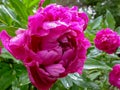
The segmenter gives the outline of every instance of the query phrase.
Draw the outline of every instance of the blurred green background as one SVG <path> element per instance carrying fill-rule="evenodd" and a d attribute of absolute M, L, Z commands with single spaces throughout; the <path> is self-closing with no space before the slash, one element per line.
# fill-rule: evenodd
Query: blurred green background
<path fill-rule="evenodd" d="M 107 54 L 96 49 L 93 42 L 96 32 L 101 29 L 104 28 L 108 27 L 116 31 L 120 34 L 120 22 L 119 24 L 120 16 L 120 0 L 46 0 L 44 4 L 43 5 L 44 7 L 49 4 L 52 3 L 63 4 L 61 5 L 72 7 L 70 6 L 76 5 L 79 7 L 80 11 L 85 11 L 88 15 L 90 20 L 87 28 L 85 32 L 86 37 L 91 41 L 92 46 L 88 51 L 87 56 L 87 60 L 85 64 L 83 74 L 81 75 L 77 74 L 77 73 L 73 74 L 69 74 L 67 77 L 60 79 L 55 83 L 51 89 L 52 90 L 116 90 L 118 89 L 114 87 L 109 84 L 108 80 L 108 76 L 109 72 L 114 64 L 119 63 L 120 63 L 120 59 L 119 55 L 120 53 L 120 49 L 118 49 L 116 53 L 111 55 Z M 38 5 L 40 0 L 0 0 L 0 31 L 4 29 L 12 36 L 14 36 L 15 32 L 18 28 L 22 28 L 26 29 L 27 27 L 28 17 L 29 15 L 33 15 L 38 8 Z M 14 58 L 3 48 L 2 50 L 2 54 L 0 56 L 0 90 L 37 90 L 30 82 L 28 78 L 27 72 L 25 68 L 22 63 Z"/>

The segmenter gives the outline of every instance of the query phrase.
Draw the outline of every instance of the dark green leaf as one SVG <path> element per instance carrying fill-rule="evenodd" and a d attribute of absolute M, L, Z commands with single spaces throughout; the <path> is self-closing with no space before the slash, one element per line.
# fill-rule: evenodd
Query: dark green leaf
<path fill-rule="evenodd" d="M 13 73 L 11 68 L 10 68 L 9 64 L 4 63 L 0 62 L 0 68 L 1 66 L 0 71 L 0 83 L 1 81 L 0 86 L 0 90 L 6 90 L 12 83 L 15 79 L 15 77 Z"/>
<path fill-rule="evenodd" d="M 115 27 L 115 21 L 113 16 L 109 10 L 108 11 L 107 9 L 105 22 L 107 26 L 108 27 L 112 29 L 116 28 Z"/>
<path fill-rule="evenodd" d="M 13 8 L 19 16 L 24 22 L 25 23 L 27 24 L 28 15 L 25 5 L 21 2 L 23 1 L 17 0 L 9 0 L 9 1 L 11 4 Z"/>
<path fill-rule="evenodd" d="M 115 31 L 118 32 L 119 36 L 120 34 L 120 26 L 116 28 Z"/>
<path fill-rule="evenodd" d="M 92 20 L 91 21 L 89 24 L 92 30 L 94 29 L 98 29 L 96 28 L 100 27 L 101 23 L 102 23 L 103 17 L 101 16 L 97 17 L 96 19 Z"/>
<path fill-rule="evenodd" d="M 105 70 L 103 69 L 110 70 L 111 70 L 111 67 L 107 66 L 109 65 L 106 65 L 104 61 L 97 60 L 90 58 L 88 58 L 85 64 L 84 69 L 89 69 L 87 70 L 92 69 L 101 69 Z"/>
<path fill-rule="evenodd" d="M 44 5 L 43 3 L 43 7 L 44 7 L 49 4 L 50 4 L 50 0 L 45 0 Z"/>

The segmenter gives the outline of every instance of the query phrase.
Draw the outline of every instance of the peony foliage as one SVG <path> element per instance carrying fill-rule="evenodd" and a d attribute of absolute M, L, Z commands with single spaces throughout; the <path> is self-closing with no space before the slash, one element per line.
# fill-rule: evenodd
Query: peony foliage
<path fill-rule="evenodd" d="M 96 18 L 92 19 L 87 12 L 80 12 L 78 7 L 74 6 L 70 7 L 57 4 L 50 3 L 50 0 L 40 0 L 42 1 L 37 0 L 29 2 L 26 0 L 20 1 L 22 0 L 16 0 L 16 2 L 10 0 L 9 3 L 4 3 L 4 5 L 0 5 L 0 31 L 1 29 L 0 36 L 1 41 L 0 54 L 1 52 L 0 59 L 0 82 L 2 82 L 0 85 L 0 90 L 37 90 L 35 89 L 42 90 L 85 90 L 83 89 L 92 90 L 116 90 L 120 88 L 119 80 L 120 78 L 120 64 L 119 66 L 120 60 L 120 54 L 119 50 L 120 44 L 120 40 L 119 27 L 115 28 L 115 24 L 114 18 L 108 9 L 105 16 L 100 16 Z M 113 23 L 109 21 L 113 21 Z"/>

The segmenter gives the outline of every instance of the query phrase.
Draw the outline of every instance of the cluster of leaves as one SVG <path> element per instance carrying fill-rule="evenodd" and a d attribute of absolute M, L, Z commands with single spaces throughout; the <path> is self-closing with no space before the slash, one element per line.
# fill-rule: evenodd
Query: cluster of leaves
<path fill-rule="evenodd" d="M 80 2 L 84 5 L 82 6 L 87 6 L 87 7 L 91 6 L 93 10 L 94 9 L 96 12 L 96 17 L 102 14 L 102 15 L 105 14 L 107 9 L 112 13 L 115 18 L 116 22 L 117 22 L 116 25 L 119 26 L 120 25 L 119 21 L 120 17 L 120 9 L 119 11 L 120 7 L 120 0 L 80 0 L 78 1 L 82 1 Z"/>
<path fill-rule="evenodd" d="M 26 28 L 28 16 L 33 14 L 33 12 L 36 8 L 37 5 L 35 4 L 38 4 L 39 0 L 33 0 L 35 1 L 31 0 L 21 0 L 23 1 L 19 0 L 1 0 L 0 3 L 0 30 L 4 30 L 3 29 L 7 30 L 7 31 L 10 35 L 14 35 L 14 31 L 20 27 L 22 28 Z"/>
<path fill-rule="evenodd" d="M 12 56 L 4 49 L 3 48 L 2 53 L 0 57 L 0 83 L 1 81 L 0 86 L 0 90 L 32 90 L 28 88 L 34 88 L 30 85 L 30 81 L 29 81 L 27 72 L 23 64 L 19 61 L 18 61 Z"/>
<path fill-rule="evenodd" d="M 51 89 L 52 90 L 116 90 L 118 89 L 114 87 L 109 84 L 108 80 L 108 76 L 111 69 L 114 64 L 119 63 L 120 63 L 120 57 L 118 56 L 119 50 L 114 54 L 110 55 L 100 51 L 96 49 L 93 42 L 97 31 L 103 28 L 109 27 L 115 30 L 119 33 L 120 29 L 120 27 L 115 27 L 116 21 L 115 21 L 113 16 L 109 10 L 107 10 L 105 15 L 103 16 L 101 15 L 94 19 L 91 19 L 88 26 L 86 31 L 85 32 L 86 37 L 91 41 L 92 47 L 88 49 L 87 58 L 82 75 L 77 74 L 79 73 L 69 74 L 67 77 L 59 79 L 54 85 Z M 38 7 L 39 0 L 1 0 L 0 3 L 0 30 L 6 29 L 9 34 L 13 36 L 14 36 L 14 32 L 19 28 L 27 28 L 27 22 L 28 16 L 33 14 L 36 10 Z M 2 53 L 0 56 L 0 90 L 37 90 L 30 82 L 28 78 L 28 75 L 26 69 L 22 63 L 14 58 L 4 49 L 2 49 Z M 44 6 L 52 2 L 55 2 L 55 0 L 46 0 L 44 4 Z"/>

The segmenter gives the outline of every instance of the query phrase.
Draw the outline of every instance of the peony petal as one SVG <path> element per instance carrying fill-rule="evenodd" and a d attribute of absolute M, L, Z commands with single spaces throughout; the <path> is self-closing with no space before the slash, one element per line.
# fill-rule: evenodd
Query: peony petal
<path fill-rule="evenodd" d="M 7 32 L 4 30 L 2 32 L 1 30 L 0 37 L 0 38 L 4 47 L 10 52 L 12 51 L 10 50 L 8 45 L 9 45 L 11 37 L 12 36 L 9 36 Z"/>
<path fill-rule="evenodd" d="M 42 25 L 45 18 L 44 15 L 40 14 L 41 13 L 36 13 L 36 15 L 34 16 L 29 16 L 28 22 L 29 20 L 28 26 L 30 30 L 29 31 L 30 33 L 35 35 L 35 34 L 39 36 L 44 36 L 48 35 L 49 31 L 50 30 L 46 30 L 42 28 Z"/>
<path fill-rule="evenodd" d="M 43 65 L 49 65 L 56 62 L 60 62 L 59 61 L 62 55 L 61 49 L 59 48 L 57 48 L 57 49 L 49 51 L 47 50 L 39 51 L 37 54 L 41 59 L 43 62 L 42 61 Z"/>
<path fill-rule="evenodd" d="M 16 35 L 21 34 L 25 32 L 25 29 L 18 28 L 20 29 L 16 30 L 15 34 L 16 32 Z"/>
<path fill-rule="evenodd" d="M 69 64 L 69 63 L 73 61 L 76 55 L 76 54 L 75 50 L 70 49 L 65 52 L 64 53 L 62 57 L 62 61 L 61 61 L 65 68 L 66 67 L 67 68 Z"/>
<path fill-rule="evenodd" d="M 60 21 L 54 21 L 52 22 L 47 22 L 43 23 L 43 29 L 48 30 L 46 29 L 51 29 L 61 26 L 67 26 L 65 27 L 69 26 L 65 23 Z"/>
<path fill-rule="evenodd" d="M 51 65 L 45 67 L 45 68 L 50 75 L 54 77 L 58 77 L 59 75 L 60 74 L 64 72 L 65 70 L 65 68 L 61 65 L 63 64 L 53 64 Z"/>
<path fill-rule="evenodd" d="M 84 18 L 84 22 L 85 21 L 83 30 L 85 30 L 88 24 L 89 19 L 86 13 L 82 12 L 83 13 L 78 13 L 78 16 L 82 18 L 83 20 Z"/>
<path fill-rule="evenodd" d="M 40 66 L 36 63 L 33 63 L 32 66 L 26 66 L 29 74 L 29 77 L 33 85 L 37 87 L 39 90 L 50 90 L 48 89 L 52 86 L 53 82 L 54 84 L 57 79 L 53 77 L 53 78 L 48 76 L 48 74 L 42 69 L 38 67 Z"/>

